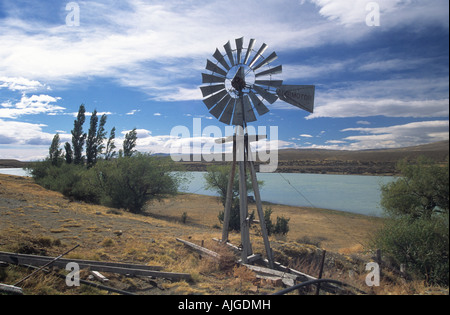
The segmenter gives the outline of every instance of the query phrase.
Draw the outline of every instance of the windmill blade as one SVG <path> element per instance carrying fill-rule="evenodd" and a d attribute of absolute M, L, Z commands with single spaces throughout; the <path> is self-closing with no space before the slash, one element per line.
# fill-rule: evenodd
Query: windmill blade
<path fill-rule="evenodd" d="M 211 96 L 206 99 L 203 100 L 203 101 L 209 110 L 210 109 L 215 105 L 223 98 L 227 95 L 228 95 L 228 91 L 224 90 L 220 92 Z"/>
<path fill-rule="evenodd" d="M 269 75 L 273 75 L 277 74 L 282 73 L 282 67 L 281 65 L 276 67 L 259 73 L 255 75 L 256 78 Z"/>
<path fill-rule="evenodd" d="M 221 53 L 217 48 L 213 56 L 226 70 L 230 70 L 231 69 L 229 65 L 227 63 L 225 59 Z"/>
<path fill-rule="evenodd" d="M 237 52 L 237 64 L 240 64 L 241 62 L 241 55 L 243 47 L 244 37 L 240 38 L 235 40 L 236 44 Z"/>
<path fill-rule="evenodd" d="M 251 92 L 250 90 L 249 95 L 254 106 L 260 116 L 261 116 L 269 112 L 270 111 L 258 97 L 252 90 Z"/>
<path fill-rule="evenodd" d="M 314 112 L 315 87 L 316 86 L 296 85 L 283 85 L 277 89 L 277 94 L 280 100 L 284 101 L 292 105 L 312 113 Z"/>
<path fill-rule="evenodd" d="M 208 86 L 200 87 L 201 91 L 202 91 L 203 97 L 206 97 L 210 95 L 218 92 L 225 89 L 225 84 L 221 84 L 217 85 L 212 85 Z"/>
<path fill-rule="evenodd" d="M 248 95 L 245 95 L 243 99 L 244 103 L 244 117 L 246 122 L 253 122 L 257 121 L 255 114 L 249 99 Z"/>
<path fill-rule="evenodd" d="M 235 104 L 235 99 L 232 98 L 230 102 L 228 104 L 220 119 L 218 120 L 228 125 L 230 125 L 231 120 Z"/>
<path fill-rule="evenodd" d="M 257 66 L 254 68 L 252 69 L 255 71 L 264 66 L 272 62 L 278 58 L 277 54 L 274 51 L 272 54 L 263 61 Z"/>
<path fill-rule="evenodd" d="M 225 108 L 232 99 L 233 98 L 229 95 L 226 95 L 210 112 L 212 115 L 218 119 L 219 119 Z"/>
<path fill-rule="evenodd" d="M 257 80 L 256 79 L 255 84 L 260 85 L 266 86 L 277 87 L 282 86 L 283 81 L 281 80 Z"/>
<path fill-rule="evenodd" d="M 243 126 L 244 116 L 243 108 L 243 104 L 241 98 L 237 98 L 239 99 L 236 99 L 235 110 L 234 112 L 232 125 L 238 126 Z"/>
<path fill-rule="evenodd" d="M 226 77 L 227 73 L 226 71 L 225 71 L 221 68 L 209 60 L 207 60 L 207 64 L 206 69 L 218 74 L 222 75 Z"/>
<path fill-rule="evenodd" d="M 275 95 L 270 93 L 264 89 L 256 85 L 253 86 L 253 87 L 258 94 L 259 94 L 266 100 L 271 104 L 272 104 L 279 98 Z"/>
<path fill-rule="evenodd" d="M 252 60 L 249 65 L 249 66 L 251 69 L 254 65 L 259 59 L 268 47 L 269 46 L 264 43 L 256 54 Z"/>
<path fill-rule="evenodd" d="M 255 39 L 251 39 L 249 43 L 249 44 L 246 55 L 244 60 L 244 64 L 247 64 L 248 61 L 252 51 L 255 43 Z"/>
<path fill-rule="evenodd" d="M 224 45 L 225 50 L 229 60 L 232 67 L 235 66 L 235 63 L 230 41 L 228 41 L 227 44 Z"/>
<path fill-rule="evenodd" d="M 202 83 L 206 84 L 217 83 L 224 83 L 226 79 L 225 77 L 219 77 L 212 75 L 202 73 Z"/>

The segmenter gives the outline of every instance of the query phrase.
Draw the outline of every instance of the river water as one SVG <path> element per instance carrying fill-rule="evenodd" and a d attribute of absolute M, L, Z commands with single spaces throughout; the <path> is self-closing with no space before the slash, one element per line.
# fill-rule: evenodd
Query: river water
<path fill-rule="evenodd" d="M 273 203 L 295 206 L 330 209 L 372 216 L 382 216 L 382 210 L 380 207 L 381 193 L 381 186 L 393 181 L 395 177 L 385 176 L 330 175 L 316 174 L 303 174 L 257 173 L 258 179 L 264 182 L 263 186 L 260 188 L 262 200 Z M 190 182 L 184 185 L 180 190 L 183 192 L 212 196 L 217 194 L 204 188 L 205 184 L 204 176 L 205 172 L 190 172 L 189 175 Z M 0 169 L 0 173 L 21 176 L 27 176 L 26 170 L 20 169 Z"/>

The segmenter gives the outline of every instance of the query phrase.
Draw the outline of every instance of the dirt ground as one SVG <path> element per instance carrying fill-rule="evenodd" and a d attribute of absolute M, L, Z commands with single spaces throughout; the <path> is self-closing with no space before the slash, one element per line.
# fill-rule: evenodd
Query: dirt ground
<path fill-rule="evenodd" d="M 80 243 L 81 247 L 66 257 L 97 260 L 130 262 L 164 266 L 164 271 L 190 273 L 194 279 L 194 284 L 183 282 L 161 284 L 159 288 L 144 292 L 153 294 L 242 294 L 251 291 L 260 293 L 273 291 L 273 287 L 255 286 L 254 281 L 245 286 L 236 275 L 241 271 L 231 270 L 225 272 L 199 259 L 198 255 L 192 253 L 175 239 L 180 238 L 199 244 L 203 241 L 206 247 L 213 247 L 215 242 L 211 238 L 221 238 L 221 229 L 217 216 L 222 207 L 215 197 L 185 194 L 148 205 L 144 215 L 136 215 L 123 211 L 106 207 L 71 201 L 56 192 L 49 191 L 37 185 L 29 178 L 4 175 L 0 175 L 0 251 L 16 252 L 24 249 L 24 244 L 36 244 L 36 240 L 45 238 L 52 240 L 54 245 L 44 248 L 44 254 L 55 256 Z M 271 237 L 272 247 L 300 248 L 300 243 L 313 243 L 328 251 L 349 254 L 362 253 L 365 245 L 374 231 L 382 225 L 382 219 L 326 210 L 264 204 L 264 207 L 272 207 L 272 221 L 279 215 L 290 219 L 289 224 L 290 230 L 287 237 Z M 254 252 L 265 252 L 257 226 L 250 231 Z M 241 235 L 231 232 L 230 241 L 239 246 Z M 181 223 L 183 212 L 188 216 L 185 223 Z M 167 291 L 159 292 L 162 286 Z M 250 211 L 256 208 L 250 205 Z M 138 286 L 135 279 L 134 287 Z"/>

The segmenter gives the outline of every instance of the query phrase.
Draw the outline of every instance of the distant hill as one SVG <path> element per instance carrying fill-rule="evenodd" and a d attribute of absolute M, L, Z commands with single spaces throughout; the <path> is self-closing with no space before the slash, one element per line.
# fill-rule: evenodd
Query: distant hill
<path fill-rule="evenodd" d="M 278 156 L 278 168 L 277 172 L 288 173 L 345 174 L 376 175 L 391 175 L 396 173 L 396 165 L 401 159 L 415 160 L 420 156 L 425 156 L 430 158 L 439 163 L 445 162 L 449 154 L 449 140 L 405 148 L 353 151 L 309 149 L 292 149 L 280 150 Z M 207 166 L 213 163 L 220 164 L 224 163 L 200 161 L 202 162 L 179 162 L 190 171 L 205 171 Z M 0 168 L 19 168 L 26 167 L 28 163 L 15 160 L 0 160 Z M 224 160 L 224 157 L 219 155 L 218 160 Z M 194 157 L 190 155 L 190 160 L 193 161 Z"/>
<path fill-rule="evenodd" d="M 27 166 L 29 164 L 27 163 L 12 159 L 0 159 L 0 168 L 22 168 Z"/>
<path fill-rule="evenodd" d="M 280 150 L 278 153 L 278 168 L 277 172 L 290 173 L 341 174 L 378 175 L 392 175 L 396 173 L 396 165 L 401 159 L 415 160 L 420 156 L 425 156 L 430 158 L 437 162 L 445 162 L 449 154 L 449 140 L 417 146 L 393 149 L 366 150 L 358 151 L 330 150 L 316 149 L 292 149 Z M 201 162 L 179 162 L 191 171 L 205 171 L 207 166 L 213 163 Z M 219 156 L 219 160 L 224 158 Z M 189 157 L 193 161 L 193 156 Z"/>

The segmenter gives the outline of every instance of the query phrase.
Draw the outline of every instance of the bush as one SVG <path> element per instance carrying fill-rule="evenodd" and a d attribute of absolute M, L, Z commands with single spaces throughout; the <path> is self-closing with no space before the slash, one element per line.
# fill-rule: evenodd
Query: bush
<path fill-rule="evenodd" d="M 373 249 L 380 249 L 398 266 L 404 264 L 409 272 L 417 278 L 425 279 L 429 284 L 448 285 L 449 275 L 449 184 L 448 162 L 445 166 L 436 165 L 432 160 L 421 157 L 413 164 L 408 164 L 406 160 L 399 162 L 398 167 L 402 176 L 396 181 L 382 187 L 382 197 L 381 204 L 388 216 L 387 224 L 378 232 L 372 242 Z"/>
<path fill-rule="evenodd" d="M 182 176 L 172 172 L 174 168 L 171 160 L 153 157 L 147 154 L 137 154 L 132 157 L 124 157 L 109 161 L 100 161 L 93 167 L 88 169 L 84 166 L 64 163 L 60 166 L 53 166 L 48 160 L 31 165 L 31 175 L 38 184 L 48 189 L 60 192 L 71 199 L 106 205 L 116 208 L 122 208 L 134 213 L 141 212 L 146 202 L 155 199 L 160 199 L 176 193 Z"/>
<path fill-rule="evenodd" d="M 156 158 L 146 154 L 139 153 L 131 157 L 124 157 L 111 161 L 102 161 L 97 163 L 95 167 L 91 170 L 95 175 L 96 182 L 102 193 L 101 203 L 116 208 L 122 208 L 134 213 L 141 212 L 145 203 L 151 200 L 157 199 L 159 200 L 167 196 L 176 194 L 179 183 L 179 179 L 176 174 L 172 173 L 173 167 L 168 159 L 164 159 Z"/>
<path fill-rule="evenodd" d="M 447 214 L 446 216 L 438 216 L 431 219 L 412 219 L 409 217 L 396 218 L 389 221 L 382 230 L 378 231 L 373 247 L 381 249 L 384 254 L 391 258 L 394 265 L 398 267 L 403 263 L 406 267 L 406 271 L 414 278 L 424 279 L 431 284 L 444 285 L 448 286 L 449 278 L 449 218 Z"/>

